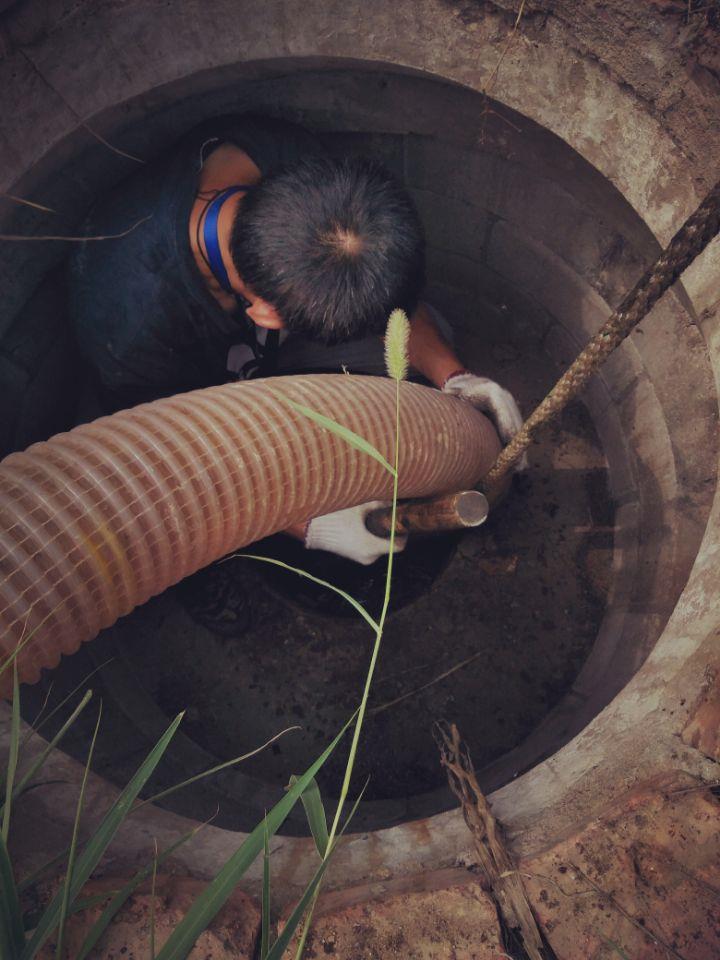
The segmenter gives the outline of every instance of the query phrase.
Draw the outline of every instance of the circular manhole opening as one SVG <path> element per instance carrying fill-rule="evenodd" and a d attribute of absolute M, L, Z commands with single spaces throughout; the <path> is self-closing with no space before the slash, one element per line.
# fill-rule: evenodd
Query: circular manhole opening
<path fill-rule="evenodd" d="M 592 646 L 605 609 L 613 546 L 613 509 L 597 437 L 584 407 L 574 405 L 545 445 L 537 447 L 531 474 L 517 479 L 514 494 L 482 527 L 466 533 L 412 542 L 397 563 L 391 606 L 352 789 L 368 785 L 355 825 L 364 830 L 436 813 L 452 804 L 433 738 L 433 723 L 443 718 L 459 724 L 479 770 L 519 744 L 566 694 Z M 155 741 L 172 717 L 185 710 L 183 725 L 168 752 L 161 788 L 254 748 L 289 726 L 298 727 L 235 769 L 167 799 L 167 806 L 202 820 L 220 807 L 216 824 L 247 830 L 280 795 L 290 773 L 302 773 L 344 724 L 359 702 L 373 640 L 372 631 L 340 597 L 300 577 L 251 559 L 236 557 L 201 572 L 130 614 L 53 672 L 54 699 L 98 667 L 105 703 L 103 726 L 96 753 L 101 772 L 119 785 L 131 774 L 142 746 Z M 376 614 L 384 592 L 384 562 L 364 568 L 276 536 L 253 546 L 251 552 L 297 566 L 348 591 Z M 337 797 L 347 752 L 340 747 L 317 777 L 324 797 Z M 67 751 L 82 756 L 85 732 L 81 723 L 65 742 Z M 289 833 L 304 831 L 301 810 L 286 826 Z M 43 697 L 42 687 L 28 690 L 27 711 Z M 570 469 L 552 469 L 559 456 Z"/>
<path fill-rule="evenodd" d="M 483 528 L 459 536 L 414 544 L 398 562 L 392 602 L 353 789 L 370 780 L 355 828 L 370 829 L 436 813 L 452 805 L 431 733 L 435 720 L 456 721 L 481 775 L 527 739 L 566 696 L 596 642 L 610 592 L 615 646 L 604 646 L 584 681 L 584 719 L 601 709 L 642 662 L 673 603 L 701 536 L 705 507 L 662 515 L 656 505 L 682 502 L 663 498 L 657 481 L 673 469 L 671 439 L 698 490 L 702 457 L 692 460 L 686 433 L 664 416 L 682 390 L 691 410 L 698 371 L 672 383 L 650 336 L 615 357 L 614 368 L 584 406 L 575 403 L 532 451 L 531 469 Z M 299 726 L 242 765 L 162 802 L 201 821 L 216 814 L 217 825 L 246 830 L 280 797 L 290 775 L 306 768 L 357 707 L 368 663 L 373 633 L 340 599 L 293 575 L 246 560 L 233 560 L 206 570 L 135 611 L 24 694 L 26 717 L 33 718 L 53 681 L 50 707 L 88 678 L 104 697 L 104 718 L 94 768 L 116 784 L 125 784 L 142 756 L 179 710 L 186 716 L 158 775 L 157 790 L 257 747 L 289 725 Z M 623 251 L 645 263 L 652 237 L 608 182 L 548 133 L 527 121 L 517 136 L 503 122 L 480 143 L 473 125 L 478 103 L 475 93 L 418 77 L 394 78 L 386 94 L 374 90 L 384 116 L 371 131 L 364 113 L 333 130 L 326 110 L 313 99 L 328 86 L 322 73 L 303 80 L 310 118 L 315 116 L 330 149 L 378 154 L 407 182 L 428 226 L 428 299 L 453 321 L 463 362 L 511 388 L 526 413 L 538 404 L 605 308 L 597 292 L 616 285 L 627 263 L 606 258 L 604 251 Z M 278 540 L 253 546 L 335 583 L 376 612 L 383 585 L 383 564 L 367 569 Z M 94 717 L 83 715 L 62 746 L 83 761 Z M 325 797 L 336 797 L 345 762 L 340 749 L 318 778 Z M 545 741 L 519 769 L 502 760 L 506 779 L 555 750 L 568 727 L 552 743 Z M 272 84 L 272 103 L 295 100 L 292 70 Z M 423 103 L 423 132 L 407 134 L 406 103 Z M 351 100 L 358 76 L 349 69 L 333 75 Z M 606 246 L 585 242 L 580 227 L 588 222 Z M 306 829 L 301 810 L 286 823 L 290 834 Z M 541 198 L 565 229 L 549 227 Z M 616 515 L 605 453 L 612 465 Z M 685 340 L 678 340 L 678 355 L 691 355 Z M 263 105 L 261 82 L 254 91 Z"/>

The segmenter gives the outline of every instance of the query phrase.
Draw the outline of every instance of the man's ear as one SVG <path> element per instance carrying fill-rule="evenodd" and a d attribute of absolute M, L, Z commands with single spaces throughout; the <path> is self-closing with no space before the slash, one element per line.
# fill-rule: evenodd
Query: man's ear
<path fill-rule="evenodd" d="M 270 330 L 277 330 L 282 329 L 286 326 L 285 321 L 276 314 L 268 316 L 263 315 L 253 319 L 256 325 L 263 327 Z"/>
<path fill-rule="evenodd" d="M 255 300 L 250 307 L 246 309 L 246 313 L 256 325 L 269 330 L 279 330 L 286 326 L 285 322 L 272 305 L 263 301 Z"/>

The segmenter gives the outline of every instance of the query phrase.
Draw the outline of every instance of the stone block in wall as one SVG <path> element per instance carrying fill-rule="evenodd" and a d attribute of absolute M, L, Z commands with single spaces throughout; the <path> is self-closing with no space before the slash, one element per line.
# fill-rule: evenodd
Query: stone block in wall
<path fill-rule="evenodd" d="M 428 244 L 426 248 L 426 277 L 428 285 L 439 283 L 452 287 L 470 295 L 477 295 L 478 279 L 478 266 L 477 261 L 466 256 Z"/>
<path fill-rule="evenodd" d="M 609 482 L 612 499 L 616 503 L 626 503 L 638 496 L 637 479 L 633 470 L 632 461 L 621 421 L 606 384 L 600 377 L 594 377 L 581 393 L 579 399 L 589 410 L 608 466 Z"/>
<path fill-rule="evenodd" d="M 46 81 L 26 57 L 17 54 L 0 61 L 0 83 L 8 103 L 16 103 L 16 111 L 4 111 L 0 140 L 0 169 L 2 173 L 1 190 L 10 192 L 13 183 L 60 138 L 77 125 L 77 120 L 63 99 Z"/>
<path fill-rule="evenodd" d="M 513 224 L 524 234 L 535 239 L 568 263 L 584 277 L 592 281 L 598 275 L 603 259 L 616 242 L 614 231 L 600 219 L 597 212 L 582 205 L 561 184 L 539 176 L 527 166 L 509 163 L 504 165 L 489 199 L 489 210 Z"/>
<path fill-rule="evenodd" d="M 423 294 L 424 298 L 441 312 L 459 336 L 469 330 L 480 333 L 485 338 L 488 334 L 488 322 L 489 313 L 485 308 L 484 302 L 472 293 L 437 281 L 428 284 Z"/>
<path fill-rule="evenodd" d="M 498 381 L 513 393 L 524 412 L 529 413 L 548 388 L 546 361 L 537 362 L 539 339 L 528 318 L 510 311 L 505 304 L 498 304 L 481 294 L 475 296 L 441 284 L 432 284 L 426 290 L 425 297 L 441 311 L 453 327 L 455 350 L 462 363 L 471 369 Z"/>
<path fill-rule="evenodd" d="M 502 334 L 502 317 L 496 325 L 491 326 L 486 323 L 487 314 L 480 317 L 477 330 L 474 334 L 465 329 L 458 331 L 456 339 L 456 350 L 463 363 L 479 374 L 491 378 L 510 391 L 524 414 L 528 415 L 537 404 L 540 391 L 537 389 L 536 368 L 526 355 L 521 355 L 518 349 Z"/>
<path fill-rule="evenodd" d="M 340 131 L 320 133 L 319 138 L 331 155 L 336 157 L 357 156 L 369 157 L 381 162 L 402 182 L 404 175 L 404 138 L 396 134 L 365 132 L 354 132 Z"/>
<path fill-rule="evenodd" d="M 487 265 L 512 283 L 518 285 L 525 295 L 539 301 L 547 311 L 568 328 L 582 345 L 593 336 L 612 312 L 612 307 L 600 294 L 592 282 L 549 246 L 528 234 L 515 224 L 504 220 L 497 220 L 493 225 L 487 248 Z"/>
<path fill-rule="evenodd" d="M 464 311 L 454 311 L 450 319 L 454 328 L 459 334 L 471 336 L 481 335 L 493 341 L 513 344 L 520 353 L 540 349 L 546 333 L 553 321 L 540 304 L 524 296 L 522 292 L 481 263 L 446 251 L 430 248 L 427 257 L 427 289 L 445 288 L 457 291 L 468 308 Z"/>
<path fill-rule="evenodd" d="M 11 327 L 0 340 L 0 408 L 3 412 L 0 428 L 0 458 L 15 450 L 24 449 L 31 444 L 72 426 L 83 370 L 64 306 L 64 288 L 59 275 L 51 273 L 30 298 Z"/>
<path fill-rule="evenodd" d="M 639 325 L 629 339 L 636 349 L 653 384 L 664 414 L 676 454 L 680 483 L 689 496 L 702 499 L 708 507 L 712 496 L 711 487 L 716 472 L 718 444 L 718 405 L 715 385 L 708 360 L 708 346 L 699 328 L 671 290 L 654 307 L 650 314 Z M 694 415 L 687 416 L 691 408 Z M 678 364 L 679 355 L 683 363 Z"/>
<path fill-rule="evenodd" d="M 619 346 L 603 363 L 598 372 L 598 376 L 603 379 L 614 402 L 620 403 L 638 379 L 647 375 L 632 342 L 628 340 Z"/>
<path fill-rule="evenodd" d="M 406 158 L 405 175 L 408 186 L 415 189 L 429 191 L 487 209 L 492 209 L 500 178 L 501 160 L 489 153 L 478 150 L 467 150 L 434 138 L 410 135 L 406 141 Z"/>
<path fill-rule="evenodd" d="M 635 228 L 630 237 L 622 234 L 617 230 L 612 234 L 602 253 L 601 259 L 592 274 L 592 284 L 603 299 L 614 308 L 618 306 L 625 296 L 636 284 L 651 263 L 656 259 L 660 252 L 660 247 L 647 237 L 637 237 L 639 229 Z"/>
<path fill-rule="evenodd" d="M 40 162 L 44 153 L 77 122 L 63 101 L 24 57 L 17 54 L 0 61 L 0 88 L 17 109 L 4 111 L 0 131 L 0 192 L 13 195 L 54 207 L 58 191 L 55 196 L 40 188 L 42 174 L 35 170 L 20 183 L 20 179 L 29 167 Z M 2 243 L 0 266 L 3 294 L 0 310 L 0 334 L 6 330 L 22 305 L 27 290 L 37 283 L 42 273 L 61 251 L 60 244 L 7 241 Z M 21 235 L 64 232 L 67 222 L 65 218 L 18 203 L 3 196 L 0 200 L 0 232 Z"/>
<path fill-rule="evenodd" d="M 602 365 L 595 374 L 593 379 L 602 382 L 614 402 L 620 402 L 638 378 L 645 374 L 636 352 L 631 343 L 625 343 L 618 348 Z M 563 323 L 557 323 L 550 327 L 543 343 L 543 348 L 558 366 L 558 375 L 566 370 L 577 357 L 587 342 L 586 338 L 579 339 L 573 330 Z"/>
<path fill-rule="evenodd" d="M 629 608 L 634 597 L 634 578 L 639 558 L 638 545 L 638 527 L 640 520 L 640 506 L 636 500 L 617 506 L 614 517 L 612 573 L 605 614 L 591 652 L 573 683 L 573 690 L 587 699 L 592 705 L 591 717 L 595 712 L 595 702 L 599 695 L 605 704 L 608 699 L 608 688 L 612 683 L 615 692 L 619 691 L 632 674 L 620 668 L 618 661 L 618 650 L 622 649 Z"/>
<path fill-rule="evenodd" d="M 654 497 L 669 504 L 677 494 L 677 484 L 672 446 L 662 411 L 659 405 L 654 386 L 647 377 L 642 376 L 632 383 L 618 403 L 618 409 L 628 443 L 636 459 L 637 469 L 641 481 L 644 485 L 646 501 L 651 490 L 655 492 Z"/>
<path fill-rule="evenodd" d="M 480 261 L 484 254 L 484 245 L 490 222 L 487 211 L 466 201 L 452 199 L 430 191 L 412 189 L 410 193 L 417 207 L 425 229 L 428 245 Z"/>
<path fill-rule="evenodd" d="M 487 265 L 511 282 L 519 286 L 526 295 L 539 301 L 547 310 L 572 331 L 579 342 L 584 342 L 594 334 L 611 310 L 590 284 L 550 248 L 529 236 L 513 223 L 499 220 L 493 226 L 487 249 Z"/>
<path fill-rule="evenodd" d="M 509 282 L 486 264 L 477 264 L 478 291 L 481 296 L 497 305 L 504 317 L 505 336 L 523 348 L 532 349 L 539 349 L 548 330 L 554 321 L 544 306 L 537 300 L 528 296 L 515 284 Z"/>
<path fill-rule="evenodd" d="M 406 167 L 408 184 L 419 189 L 433 189 L 484 207 L 491 213 L 516 225 L 520 231 L 545 245 L 592 283 L 601 295 L 615 304 L 642 273 L 656 247 L 646 229 L 627 207 L 619 194 L 608 206 L 608 195 L 599 196 L 586 165 L 577 157 L 569 164 L 562 161 L 568 159 L 549 138 L 542 151 L 528 158 L 527 142 L 522 132 L 506 125 L 500 138 L 493 136 L 474 141 L 466 147 L 446 142 L 447 133 L 441 145 L 434 137 L 410 135 L 407 139 Z"/>
<path fill-rule="evenodd" d="M 635 611 L 643 618 L 650 614 L 658 615 L 658 629 L 662 628 L 685 584 L 694 555 L 686 550 L 687 527 L 682 512 L 682 497 L 678 495 L 678 486 L 674 451 L 665 420 L 652 383 L 644 376 L 637 379 L 618 403 L 618 410 L 632 458 L 633 468 L 642 492 L 639 537 L 642 554 L 637 569 L 634 596 Z M 698 541 L 694 533 L 690 544 L 696 549 Z"/>
<path fill-rule="evenodd" d="M 538 245 L 530 244 L 512 225 L 498 220 L 494 224 L 487 248 L 486 264 L 504 279 L 520 288 L 525 295 L 544 303 L 543 296 L 548 272 L 547 255 Z"/>

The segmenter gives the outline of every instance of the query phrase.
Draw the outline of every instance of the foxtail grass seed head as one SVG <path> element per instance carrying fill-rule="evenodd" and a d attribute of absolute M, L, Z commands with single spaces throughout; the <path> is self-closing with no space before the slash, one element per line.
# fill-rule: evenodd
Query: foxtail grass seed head
<path fill-rule="evenodd" d="M 397 380 L 404 380 L 407 376 L 409 363 L 408 354 L 408 348 L 410 332 L 410 325 L 407 315 L 403 310 L 398 308 L 391 312 L 387 325 L 385 339 L 385 360 L 387 375 Z"/>

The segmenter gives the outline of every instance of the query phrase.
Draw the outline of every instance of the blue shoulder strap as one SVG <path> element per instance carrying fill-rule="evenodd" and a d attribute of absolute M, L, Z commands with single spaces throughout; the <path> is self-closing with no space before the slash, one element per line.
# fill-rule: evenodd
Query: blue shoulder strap
<path fill-rule="evenodd" d="M 208 206 L 203 225 L 203 238 L 207 254 L 208 262 L 213 274 L 224 290 L 229 293 L 233 293 L 229 278 L 221 255 L 218 234 L 218 221 L 221 208 L 223 204 L 228 198 L 236 193 L 249 190 L 248 186 L 238 185 L 229 188 L 220 193 Z"/>

